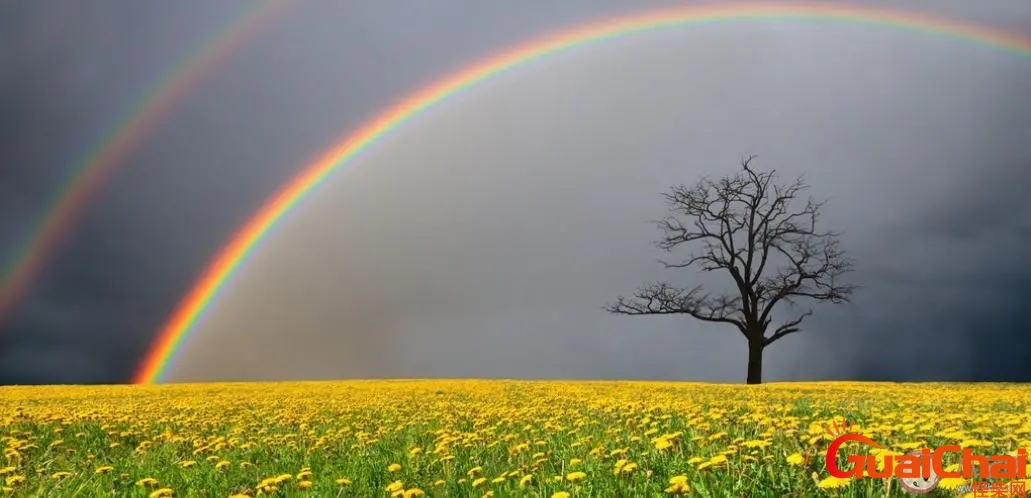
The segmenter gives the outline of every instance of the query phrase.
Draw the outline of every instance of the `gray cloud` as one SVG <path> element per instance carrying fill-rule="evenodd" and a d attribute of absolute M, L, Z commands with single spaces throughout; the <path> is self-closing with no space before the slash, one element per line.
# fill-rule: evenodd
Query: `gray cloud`
<path fill-rule="evenodd" d="M 807 170 L 816 195 L 833 197 L 828 222 L 847 231 L 865 289 L 851 307 L 821 310 L 810 330 L 769 350 L 769 377 L 1027 379 L 1019 364 L 978 359 L 1003 344 L 1018 356 L 1030 347 L 1021 315 L 1031 273 L 1020 257 L 1031 217 L 1021 201 L 1029 165 L 1029 61 L 951 40 L 850 26 L 791 22 L 681 29 L 580 49 L 528 67 L 472 90 L 402 128 L 330 182 L 282 224 L 207 315 L 174 373 L 180 379 L 422 375 L 741 379 L 745 356 L 736 334 L 686 321 L 606 316 L 600 305 L 661 274 L 648 221 L 661 213 L 658 193 L 671 183 L 734 170 L 740 154 L 759 153 L 759 164 L 791 174 Z M 331 142 L 401 96 L 496 50 L 558 28 L 647 6 L 585 0 L 543 5 L 449 1 L 389 10 L 375 3 L 299 4 L 238 50 L 159 124 L 80 214 L 80 219 L 0 332 L 0 383 L 126 381 L 151 338 L 210 257 L 277 186 Z M 13 7 L 0 32 L 0 155 L 0 258 L 12 255 L 77 156 L 195 43 L 244 7 L 244 3 L 153 5 L 94 4 L 88 9 L 36 2 Z M 1021 31 L 1031 25 L 1031 12 L 1021 2 L 980 4 L 956 1 L 906 5 Z"/>
<path fill-rule="evenodd" d="M 978 57 L 961 44 L 914 42 L 912 34 L 836 27 L 795 25 L 714 27 L 650 34 L 562 54 L 475 88 L 390 136 L 327 185 L 275 232 L 217 303 L 188 346 L 172 378 L 298 378 L 348 376 L 630 377 L 740 380 L 745 353 L 736 332 L 681 320 L 609 317 L 599 309 L 603 303 L 662 273 L 654 261 L 662 255 L 647 244 L 657 236 L 645 222 L 661 215 L 658 193 L 671 183 L 733 171 L 741 153 L 760 153 L 760 163 L 789 175 L 807 172 L 816 195 L 832 197 L 827 223 L 848 230 L 847 240 L 863 270 L 855 278 L 866 288 L 853 307 L 825 312 L 808 332 L 771 348 L 768 372 L 772 378 L 852 377 L 858 374 L 891 378 L 960 377 L 979 370 L 969 357 L 978 312 L 1011 313 L 1012 283 L 1030 274 L 1017 255 L 1007 253 L 1029 218 L 1007 201 L 1008 217 L 991 214 L 996 192 L 1026 177 L 1031 102 L 998 97 L 1021 94 L 1031 73 L 1026 60 Z M 984 237 L 954 233 L 965 225 L 983 227 Z M 987 288 L 972 294 L 966 286 L 979 284 Z M 996 336 L 1012 330 L 995 324 Z M 255 361 L 272 350 L 275 359 Z"/>

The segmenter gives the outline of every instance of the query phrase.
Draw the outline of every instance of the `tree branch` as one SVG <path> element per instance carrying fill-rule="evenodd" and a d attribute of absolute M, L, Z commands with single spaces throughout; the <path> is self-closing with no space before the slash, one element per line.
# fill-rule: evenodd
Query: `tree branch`
<path fill-rule="evenodd" d="M 765 338 L 763 344 L 764 347 L 768 346 L 774 342 L 786 336 L 799 331 L 800 329 L 799 325 L 803 322 L 805 318 L 812 315 L 812 310 L 808 310 L 795 319 L 785 323 L 777 328 L 772 335 Z"/>
<path fill-rule="evenodd" d="M 631 298 L 618 297 L 616 302 L 606 305 L 604 309 L 612 314 L 635 315 L 685 314 L 704 322 L 732 324 L 745 334 L 745 323 L 736 315 L 740 306 L 739 299 L 726 296 L 715 296 L 702 292 L 700 286 L 688 290 L 674 287 L 664 281 L 647 285 L 638 289 Z"/>

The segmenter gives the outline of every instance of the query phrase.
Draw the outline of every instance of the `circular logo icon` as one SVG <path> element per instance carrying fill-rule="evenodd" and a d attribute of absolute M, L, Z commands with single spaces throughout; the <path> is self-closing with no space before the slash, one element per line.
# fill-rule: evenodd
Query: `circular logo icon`
<path fill-rule="evenodd" d="M 925 494 L 929 493 L 936 488 L 942 478 L 936 474 L 932 466 L 930 470 L 930 474 L 926 479 L 922 477 L 907 477 L 905 478 L 899 477 L 898 480 L 903 490 L 912 494 Z M 915 450 L 906 454 L 914 456 L 922 460 L 926 458 L 930 458 L 929 455 L 923 455 L 920 450 Z"/>

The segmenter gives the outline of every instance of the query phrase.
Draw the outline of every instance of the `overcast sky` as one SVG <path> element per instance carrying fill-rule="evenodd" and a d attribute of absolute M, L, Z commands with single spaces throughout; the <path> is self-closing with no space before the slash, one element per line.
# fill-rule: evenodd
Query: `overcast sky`
<path fill-rule="evenodd" d="M 766 379 L 1029 380 L 1031 276 L 1031 209 L 1022 197 L 1031 177 L 1031 60 L 967 43 L 866 26 L 780 21 L 664 30 L 583 47 L 528 65 L 461 94 L 398 129 L 329 181 L 281 223 L 207 313 L 172 370 L 175 381 L 406 376 L 645 378 L 743 381 L 746 346 L 736 331 L 679 318 L 611 317 L 601 305 L 658 277 L 689 286 L 699 275 L 662 271 L 651 220 L 663 215 L 660 193 L 671 185 L 738 171 L 741 155 L 758 154 L 755 167 L 808 176 L 815 196 L 829 198 L 826 227 L 846 230 L 845 246 L 859 262 L 852 280 L 863 286 L 850 306 L 820 308 L 803 330 L 767 350 Z M 150 341 L 213 254 L 273 191 L 325 148 L 402 96 L 493 52 L 557 29 L 669 2 L 572 1 L 486 4 L 469 0 L 405 4 L 299 2 L 247 41 L 152 130 L 97 193 L 0 329 L 0 383 L 119 382 L 128 381 Z M 84 5 L 42 1 L 7 5 L 0 28 L 0 259 L 9 262 L 79 158 L 133 102 L 192 47 L 246 8 L 245 2 L 150 4 L 113 1 Z M 907 7 L 1031 35 L 1031 5 L 1013 2 L 911 2 Z"/>

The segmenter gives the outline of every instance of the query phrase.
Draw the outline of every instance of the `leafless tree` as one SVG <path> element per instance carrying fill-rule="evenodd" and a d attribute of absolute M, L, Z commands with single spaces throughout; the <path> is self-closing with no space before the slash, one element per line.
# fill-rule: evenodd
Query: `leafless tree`
<path fill-rule="evenodd" d="M 685 314 L 700 321 L 733 325 L 748 343 L 747 384 L 759 384 L 762 380 L 762 360 L 764 349 L 780 339 L 801 330 L 803 321 L 812 314 L 812 309 L 803 307 L 804 302 L 847 303 L 856 286 L 841 282 L 841 277 L 853 269 L 854 263 L 839 246 L 841 232 L 818 230 L 818 219 L 825 202 L 810 198 L 802 202 L 798 197 L 809 188 L 801 176 L 789 184 L 778 184 L 775 170 L 761 172 L 750 167 L 754 155 L 742 160 L 743 171 L 717 180 L 704 179 L 694 186 L 676 186 L 664 195 L 670 213 L 656 224 L 664 234 L 656 245 L 670 253 L 687 243 L 696 249 L 683 260 L 672 262 L 660 261 L 668 269 L 692 269 L 703 272 L 722 272 L 729 276 L 735 290 L 725 293 L 708 292 L 701 286 L 679 287 L 663 281 L 644 285 L 629 298 L 621 297 L 604 307 L 611 313 L 629 315 Z M 786 318 L 772 327 L 774 308 L 786 304 Z"/>

